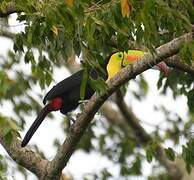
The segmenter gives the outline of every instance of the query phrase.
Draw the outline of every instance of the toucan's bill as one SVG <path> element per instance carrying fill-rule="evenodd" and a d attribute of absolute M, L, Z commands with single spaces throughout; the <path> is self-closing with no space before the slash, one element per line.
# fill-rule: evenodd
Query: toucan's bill
<path fill-rule="evenodd" d="M 145 52 L 136 50 L 130 50 L 126 53 L 123 54 L 125 55 L 124 66 L 125 66 L 129 64 L 131 64 L 138 60 L 140 58 L 145 54 Z M 163 61 L 159 63 L 152 68 L 155 69 L 159 70 L 163 72 L 164 76 L 168 76 L 170 72 L 170 69 L 169 68 L 164 61 Z"/>

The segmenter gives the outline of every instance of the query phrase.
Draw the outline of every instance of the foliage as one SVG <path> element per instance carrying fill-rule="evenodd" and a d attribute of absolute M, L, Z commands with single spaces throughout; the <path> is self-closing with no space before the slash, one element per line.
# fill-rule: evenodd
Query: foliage
<path fill-rule="evenodd" d="M 6 176 L 7 168 L 7 164 L 6 164 L 4 159 L 2 155 L 0 155 L 0 179 L 5 180 L 7 180 Z"/>
<path fill-rule="evenodd" d="M 191 172 L 191 169 L 194 164 L 194 155 L 193 157 L 194 147 L 193 149 L 194 145 L 193 147 L 194 143 L 194 140 L 192 139 L 190 139 L 188 143 L 187 142 L 186 146 L 183 146 L 183 150 L 182 154 L 184 159 L 186 163 L 186 168 L 189 173 Z"/>
<path fill-rule="evenodd" d="M 90 69 L 96 69 L 97 72 L 104 74 L 104 60 L 114 52 L 126 50 L 131 47 L 130 41 L 136 49 L 143 47 L 147 50 L 154 51 L 155 48 L 191 30 L 191 26 L 194 22 L 194 6 L 191 0 L 178 0 L 174 1 L 168 0 L 139 0 L 121 1 L 113 0 L 109 1 L 105 0 L 84 0 L 80 1 L 76 0 L 52 0 L 48 1 L 28 0 L 14 1 L 18 9 L 22 11 L 17 13 L 17 20 L 21 23 L 26 24 L 24 30 L 19 33 L 13 35 L 14 46 L 7 53 L 6 58 L 0 55 L 0 98 L 0 103 L 9 102 L 13 108 L 14 118 L 0 116 L 0 129 L 7 138 L 10 144 L 13 130 L 18 130 L 15 123 L 17 120 L 17 126 L 24 128 L 25 118 L 31 116 L 34 110 L 37 114 L 41 107 L 37 101 L 42 95 L 38 95 L 33 92 L 34 87 L 38 85 L 43 90 L 48 87 L 53 80 L 53 73 L 55 69 L 64 67 L 69 57 L 73 55 L 80 57 L 83 61 L 82 63 L 85 70 L 82 89 L 80 95 L 83 99 L 86 81 L 89 79 L 95 90 L 99 92 L 106 90 L 106 86 L 102 79 L 92 80 L 89 75 Z M 180 134 L 186 139 L 190 138 L 189 134 L 192 130 L 193 122 L 194 103 L 193 77 L 187 73 L 176 70 L 172 70 L 168 78 L 161 76 L 158 81 L 158 88 L 164 94 L 171 91 L 175 99 L 183 95 L 187 97 L 188 101 L 189 114 L 188 119 L 182 119 L 178 112 L 174 113 L 170 112 L 167 108 L 156 104 L 155 111 L 159 111 L 165 116 L 164 121 L 168 124 L 162 135 L 160 132 L 160 127 L 155 127 L 151 135 L 155 137 L 153 142 L 150 142 L 143 150 L 130 127 L 126 130 L 119 126 L 114 125 L 105 121 L 106 117 L 101 117 L 92 123 L 85 134 L 77 148 L 89 152 L 96 151 L 105 156 L 111 161 L 119 166 L 120 172 L 120 177 L 127 178 L 132 175 L 141 175 L 141 170 L 142 164 L 145 159 L 149 162 L 153 163 L 153 159 L 156 155 L 156 148 L 159 143 L 169 140 L 174 144 L 178 145 L 180 141 Z M 131 96 L 139 101 L 145 100 L 146 96 L 150 90 L 147 82 L 143 75 L 133 81 L 137 84 L 137 90 L 132 92 Z M 179 53 L 184 62 L 191 65 L 194 57 L 193 55 L 194 47 L 193 42 L 183 44 Z M 193 140 L 190 140 L 183 148 L 183 157 L 189 172 L 193 164 Z M 110 170 L 105 168 L 100 172 L 102 173 L 86 175 L 84 179 L 106 179 L 114 175 Z M 175 159 L 175 150 L 169 147 L 165 149 L 166 156 L 171 160 Z M 0 155 L 0 177 L 4 178 L 3 174 L 6 172 L 6 164 Z M 6 11 L 6 6 L 11 0 L 1 0 L 0 9 Z M 68 128 L 63 123 L 64 132 L 68 132 Z M 1 26 L 0 33 L 3 32 L 4 28 Z M 9 33 L 9 28 L 5 30 Z M 29 70 L 25 69 L 27 66 Z"/>
<path fill-rule="evenodd" d="M 164 150 L 166 151 L 165 152 L 168 158 L 172 161 L 176 160 L 175 159 L 175 154 L 172 148 L 168 148 Z"/>
<path fill-rule="evenodd" d="M 5 138 L 5 142 L 9 144 L 10 144 L 13 138 L 14 134 L 14 132 L 17 132 L 18 128 L 17 124 L 15 124 L 17 123 L 13 121 L 15 120 L 8 119 L 5 117 L 0 116 L 0 120 L 1 128 L 0 126 L 1 136 L 4 136 Z"/>

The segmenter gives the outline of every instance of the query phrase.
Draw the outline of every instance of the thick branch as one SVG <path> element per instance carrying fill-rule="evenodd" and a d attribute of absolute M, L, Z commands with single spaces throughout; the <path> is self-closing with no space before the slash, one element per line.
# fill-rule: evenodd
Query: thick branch
<path fill-rule="evenodd" d="M 9 2 L 11 3 L 8 3 L 4 11 L 0 10 L 0 18 L 3 18 L 9 16 L 9 15 L 17 12 L 22 12 L 18 10 L 17 10 L 15 6 L 14 2 Z"/>
<path fill-rule="evenodd" d="M 148 69 L 152 66 L 158 63 L 164 59 L 170 57 L 178 52 L 181 45 L 184 41 L 189 41 L 193 39 L 192 33 L 188 33 L 175 39 L 168 43 L 156 49 L 157 55 L 147 54 L 139 61 L 133 64 L 128 66 L 120 71 L 116 76 L 111 79 L 108 83 L 109 88 L 106 93 L 103 93 L 99 95 L 94 94 L 90 100 L 85 106 L 85 111 L 80 114 L 68 133 L 66 138 L 64 142 L 61 146 L 57 154 L 53 160 L 48 164 L 47 171 L 50 173 L 46 175 L 47 179 L 51 179 L 61 172 L 66 165 L 68 161 L 76 147 L 77 144 L 93 118 L 95 114 L 110 95 L 115 91 L 122 85 L 139 74 Z"/>
<path fill-rule="evenodd" d="M 12 40 L 14 39 L 15 35 L 16 34 L 8 31 L 9 30 L 4 31 L 6 30 L 0 30 L 0 36 L 3 37 L 8 38 Z"/>
<path fill-rule="evenodd" d="M 31 150 L 27 148 L 21 148 L 21 141 L 17 139 L 19 138 L 17 134 L 15 132 L 13 136 L 12 142 L 8 144 L 1 133 L 0 134 L 0 142 L 7 152 L 12 159 L 16 162 L 22 166 L 26 168 L 32 172 L 40 178 L 47 165 L 48 161 L 45 159 L 44 159 L 39 155 Z"/>
<path fill-rule="evenodd" d="M 120 91 L 117 91 L 116 102 L 118 106 L 118 107 L 122 114 L 125 120 L 132 129 L 135 134 L 137 139 L 141 146 L 142 145 L 148 145 L 148 143 L 153 141 L 153 139 L 145 130 L 140 124 L 140 120 L 136 117 L 131 108 L 126 105 L 123 99 L 123 97 Z M 176 163 L 173 162 L 169 160 L 168 159 L 165 154 L 163 147 L 159 144 L 158 144 L 156 152 L 156 158 L 168 171 L 170 175 L 173 179 L 181 179 L 181 178 L 183 175 L 180 171 L 176 164 Z"/>

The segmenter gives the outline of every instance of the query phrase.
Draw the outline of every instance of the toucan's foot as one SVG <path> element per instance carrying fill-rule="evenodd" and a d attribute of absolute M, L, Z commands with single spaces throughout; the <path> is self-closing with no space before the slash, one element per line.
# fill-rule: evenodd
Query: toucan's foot
<path fill-rule="evenodd" d="M 68 114 L 66 115 L 68 120 L 69 120 L 69 121 L 71 125 L 71 121 L 73 125 L 75 123 L 75 119 Z"/>
<path fill-rule="evenodd" d="M 90 100 L 80 100 L 79 103 L 81 103 L 85 104 Z"/>

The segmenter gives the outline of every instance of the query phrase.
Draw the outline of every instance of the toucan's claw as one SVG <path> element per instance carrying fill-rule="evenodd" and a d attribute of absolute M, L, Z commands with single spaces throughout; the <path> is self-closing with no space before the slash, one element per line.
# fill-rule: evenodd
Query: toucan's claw
<path fill-rule="evenodd" d="M 75 123 L 75 119 L 68 114 L 66 115 L 68 120 L 69 120 L 69 121 L 71 125 L 71 121 L 73 125 Z"/>

